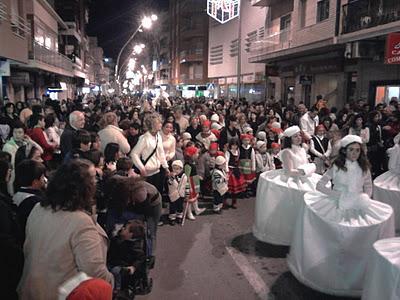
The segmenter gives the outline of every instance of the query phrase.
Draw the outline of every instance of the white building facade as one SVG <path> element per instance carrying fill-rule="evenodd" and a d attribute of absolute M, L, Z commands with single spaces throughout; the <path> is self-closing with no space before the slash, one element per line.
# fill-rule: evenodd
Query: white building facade
<path fill-rule="evenodd" d="M 208 77 L 213 84 L 214 90 L 214 97 L 237 97 L 238 52 L 238 44 L 239 22 L 238 18 L 232 20 L 224 24 L 221 24 L 210 18 L 209 33 Z M 252 1 L 248 0 L 242 0 L 240 11 L 241 33 L 241 58 L 240 75 L 241 83 L 240 96 L 245 98 L 250 101 L 265 101 L 265 67 L 264 63 L 249 63 L 251 42 L 255 41 L 264 37 L 265 27 L 265 19 L 267 8 L 252 6 Z"/>

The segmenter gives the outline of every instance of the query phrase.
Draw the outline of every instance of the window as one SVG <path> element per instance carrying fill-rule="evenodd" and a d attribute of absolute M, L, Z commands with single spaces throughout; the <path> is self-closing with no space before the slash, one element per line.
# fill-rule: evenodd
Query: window
<path fill-rule="evenodd" d="M 306 25 L 306 16 L 307 8 L 306 10 L 307 4 L 307 0 L 300 0 L 299 8 L 300 20 L 300 28 L 304 28 Z"/>
<path fill-rule="evenodd" d="M 320 22 L 329 18 L 329 0 L 322 0 L 317 3 L 317 22 Z"/>

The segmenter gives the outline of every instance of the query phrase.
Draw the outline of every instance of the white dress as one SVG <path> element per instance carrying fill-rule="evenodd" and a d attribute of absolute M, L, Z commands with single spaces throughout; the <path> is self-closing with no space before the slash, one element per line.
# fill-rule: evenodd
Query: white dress
<path fill-rule="evenodd" d="M 258 183 L 256 196 L 255 217 L 255 221 L 253 227 L 253 234 L 258 240 L 269 243 L 279 245 L 290 245 L 295 224 L 298 212 L 303 201 L 304 192 L 315 191 L 315 187 L 321 176 L 314 173 L 316 165 L 308 163 L 307 155 L 305 149 L 294 145 L 290 148 L 282 150 L 281 155 L 281 159 L 283 163 L 283 169 L 267 171 L 261 174 Z M 301 175 L 298 169 L 305 169 L 310 168 L 310 170 L 306 170 L 307 175 Z"/>
<path fill-rule="evenodd" d="M 364 173 L 357 162 L 346 161 L 347 171 L 340 170 L 335 166 L 328 170 L 317 185 L 317 189 L 324 192 L 311 192 L 304 195 L 304 205 L 299 213 L 288 259 L 289 268 L 298 280 L 310 287 L 325 293 L 341 296 L 361 296 L 368 256 L 373 244 L 377 240 L 394 236 L 394 227 L 393 210 L 389 205 L 369 199 L 372 192 L 372 184 L 370 172 Z M 333 184 L 333 190 L 325 186 L 331 179 Z"/>
<path fill-rule="evenodd" d="M 378 299 L 393 300 L 400 300 L 400 237 L 395 238 L 385 239 L 376 242 L 373 246 L 369 260 L 366 278 L 363 290 L 362 300 L 374 300 Z"/>
<path fill-rule="evenodd" d="M 395 220 L 395 224 L 396 230 L 400 230 L 400 145 L 396 144 L 395 146 L 387 150 L 389 157 L 389 170 L 383 174 L 377 177 L 374 181 L 373 198 L 377 200 L 391 205 L 394 211 Z"/>

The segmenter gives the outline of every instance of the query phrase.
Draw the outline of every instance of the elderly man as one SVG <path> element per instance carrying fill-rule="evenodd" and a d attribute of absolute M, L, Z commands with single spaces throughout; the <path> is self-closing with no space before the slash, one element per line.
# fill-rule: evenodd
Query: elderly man
<path fill-rule="evenodd" d="M 85 117 L 83 112 L 79 111 L 73 111 L 69 116 L 69 123 L 66 127 L 61 136 L 60 143 L 60 147 L 62 156 L 65 157 L 66 154 L 71 151 L 73 146 L 72 145 L 74 137 L 79 129 L 83 129 L 85 124 Z"/>

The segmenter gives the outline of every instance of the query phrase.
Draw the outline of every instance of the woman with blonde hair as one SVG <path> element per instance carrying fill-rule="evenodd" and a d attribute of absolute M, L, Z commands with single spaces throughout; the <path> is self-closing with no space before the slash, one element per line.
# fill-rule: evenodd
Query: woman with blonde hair
<path fill-rule="evenodd" d="M 169 169 L 164 150 L 162 138 L 160 132 L 162 125 L 160 114 L 153 113 L 144 118 L 144 125 L 148 130 L 147 132 L 140 136 L 138 142 L 131 152 L 130 155 L 135 165 L 140 172 L 141 175 L 146 178 L 146 181 L 154 185 L 161 194 L 163 190 L 163 175 L 160 171 L 161 165 L 165 171 L 167 177 L 169 174 Z"/>
<path fill-rule="evenodd" d="M 107 144 L 111 143 L 115 143 L 119 145 L 120 151 L 124 154 L 128 154 L 131 149 L 129 144 L 121 129 L 118 126 L 118 118 L 116 114 L 112 112 L 108 112 L 101 118 L 100 124 L 103 129 L 99 131 L 98 135 L 99 135 L 101 143 L 101 151 L 105 152 L 104 151 Z"/>

